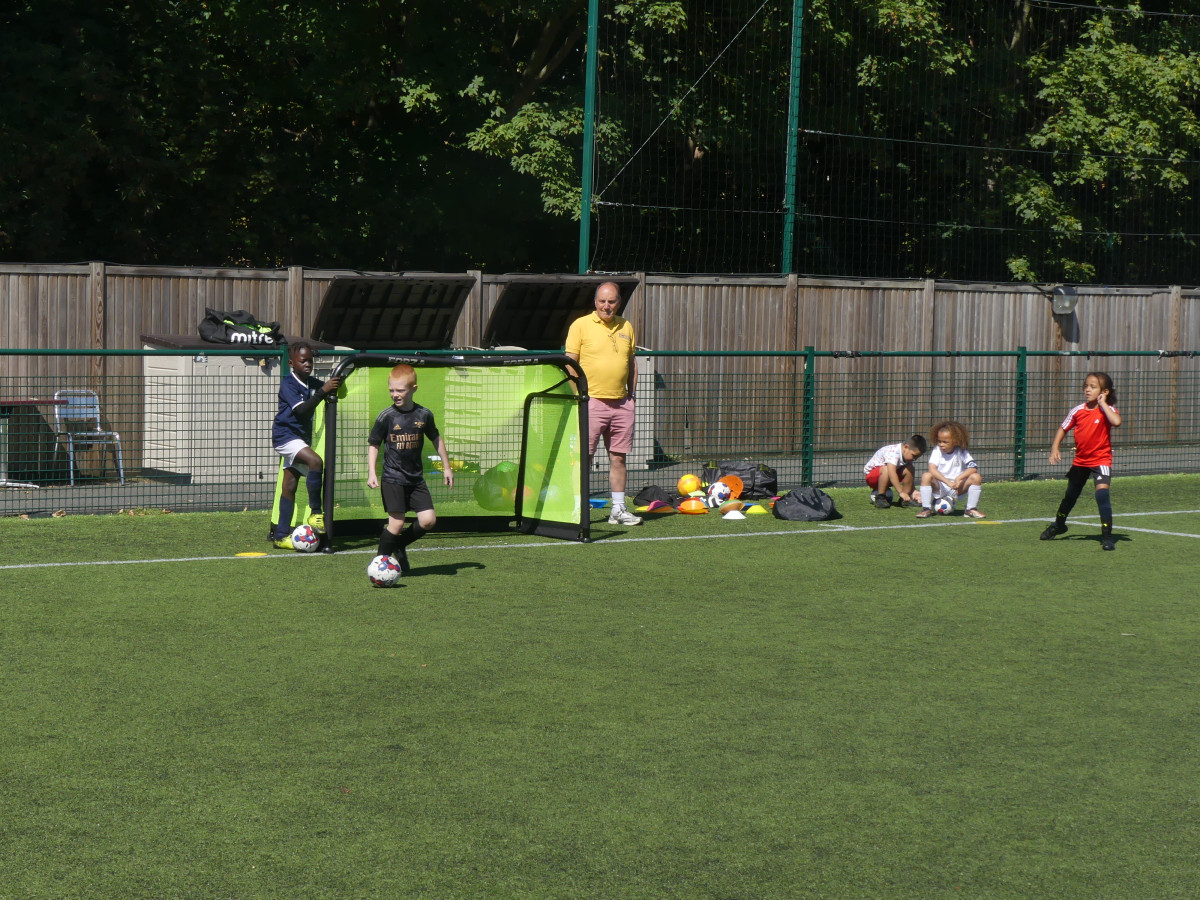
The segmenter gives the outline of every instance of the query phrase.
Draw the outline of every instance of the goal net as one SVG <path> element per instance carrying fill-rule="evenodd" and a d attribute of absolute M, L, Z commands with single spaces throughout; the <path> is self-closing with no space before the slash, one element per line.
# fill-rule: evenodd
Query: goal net
<path fill-rule="evenodd" d="M 444 486 L 441 460 L 429 441 L 423 446 L 424 476 L 438 514 L 438 529 L 469 531 L 519 530 L 524 533 L 582 541 L 589 540 L 589 505 L 586 501 L 587 469 L 580 451 L 586 449 L 587 415 L 579 396 L 586 396 L 586 382 L 568 372 L 569 358 L 559 355 L 513 355 L 480 357 L 361 354 L 346 357 L 331 373 L 343 381 L 335 397 L 326 401 L 325 414 L 314 423 L 313 446 L 326 460 L 323 503 L 328 539 L 378 532 L 387 518 L 379 490 L 367 488 L 367 438 L 378 414 L 392 404 L 387 385 L 391 367 L 404 362 L 417 371 L 416 402 L 430 409 L 446 445 L 454 477 L 454 488 Z M 297 495 L 297 520 L 308 507 L 302 479 Z"/>

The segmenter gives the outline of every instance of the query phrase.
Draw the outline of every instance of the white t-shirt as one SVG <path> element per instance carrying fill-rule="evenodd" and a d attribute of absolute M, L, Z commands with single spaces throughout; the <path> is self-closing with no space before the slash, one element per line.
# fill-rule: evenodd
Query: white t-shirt
<path fill-rule="evenodd" d="M 903 453 L 904 442 L 879 448 L 864 467 L 864 475 L 868 474 L 875 468 L 891 464 L 899 468 L 908 464 L 904 462 Z"/>
<path fill-rule="evenodd" d="M 978 468 L 976 462 L 966 448 L 957 448 L 949 454 L 943 454 L 940 448 L 935 445 L 930 456 L 930 465 L 934 466 L 946 479 L 953 481 L 967 469 L 972 468 Z M 938 498 L 949 495 L 954 495 L 954 491 L 946 485 L 940 482 L 935 482 L 933 486 L 933 495 Z"/>

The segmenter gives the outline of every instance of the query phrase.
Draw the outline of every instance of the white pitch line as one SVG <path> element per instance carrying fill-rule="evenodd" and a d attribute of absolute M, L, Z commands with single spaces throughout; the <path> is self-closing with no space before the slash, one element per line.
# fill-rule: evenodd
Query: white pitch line
<path fill-rule="evenodd" d="M 1124 532 L 1131 532 L 1162 535 L 1167 536 L 1193 538 L 1200 538 L 1200 535 L 1194 534 L 1173 532 L 1162 530 L 1125 526 L 1120 530 Z"/>
<path fill-rule="evenodd" d="M 1135 517 L 1149 516 L 1178 515 L 1196 514 L 1200 513 L 1200 509 L 1196 510 L 1183 510 L 1161 511 L 1123 513 L 1116 515 L 1114 520 Z M 1093 515 L 1084 518 L 1095 518 Z"/>
<path fill-rule="evenodd" d="M 867 526 L 853 526 L 835 523 L 816 522 L 812 530 L 788 530 L 722 534 L 661 536 L 653 537 L 626 536 L 586 544 L 574 541 L 553 541 L 515 544 L 497 543 L 411 548 L 408 553 L 420 553 L 471 550 L 512 550 L 598 546 L 632 542 L 641 543 L 793 536 L 803 536 L 967 526 L 1028 524 L 1048 522 L 1047 516 L 1034 518 L 971 520 L 961 519 L 926 521 L 902 524 Z M 261 556 L 209 556 L 129 560 L 50 562 L 0 565 L 0 571 L 86 565 L 108 566 L 219 561 L 245 561 L 313 559 L 329 555 L 321 553 L 299 553 L 283 555 L 265 553 Z M 1120 530 L 1182 538 L 1200 539 L 1200 534 L 1124 526 Z M 1197 514 L 1200 510 L 1179 510 L 1174 511 L 1127 513 L 1115 517 L 1114 525 L 1127 518 L 1153 516 Z M 1071 518 L 1071 524 L 1100 527 L 1096 516 Z M 342 550 L 333 555 L 374 555 L 375 550 Z"/>

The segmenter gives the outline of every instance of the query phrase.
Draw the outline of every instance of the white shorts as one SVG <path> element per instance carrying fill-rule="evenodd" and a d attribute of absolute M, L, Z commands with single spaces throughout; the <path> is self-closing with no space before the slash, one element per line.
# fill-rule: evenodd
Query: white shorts
<path fill-rule="evenodd" d="M 294 439 L 273 449 L 283 458 L 284 467 L 296 470 L 306 476 L 309 470 L 308 466 L 295 460 L 296 455 L 309 446 L 306 442 L 300 439 Z"/>
<path fill-rule="evenodd" d="M 936 500 L 945 498 L 953 502 L 957 501 L 958 495 L 953 489 L 941 482 L 935 482 L 933 485 L 933 499 Z"/>

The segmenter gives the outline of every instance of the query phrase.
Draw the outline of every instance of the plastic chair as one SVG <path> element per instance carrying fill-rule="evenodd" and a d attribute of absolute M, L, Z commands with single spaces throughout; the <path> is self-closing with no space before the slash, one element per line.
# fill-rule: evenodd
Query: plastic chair
<path fill-rule="evenodd" d="M 120 484 L 125 485 L 120 437 L 118 432 L 102 430 L 98 397 L 96 393 L 88 390 L 59 390 L 54 395 L 55 400 L 60 402 L 55 405 L 56 438 L 55 453 L 62 438 L 66 440 L 70 485 L 75 485 L 75 466 L 74 461 L 75 445 L 77 441 L 84 447 L 100 444 L 107 444 L 113 446 Z"/>

